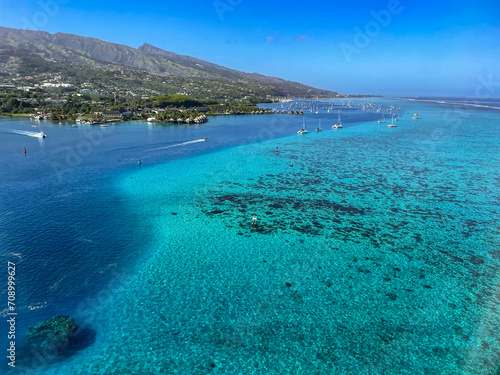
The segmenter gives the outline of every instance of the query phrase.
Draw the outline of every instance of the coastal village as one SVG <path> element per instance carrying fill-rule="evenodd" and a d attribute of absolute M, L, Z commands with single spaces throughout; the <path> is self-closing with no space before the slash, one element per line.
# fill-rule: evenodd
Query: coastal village
<path fill-rule="evenodd" d="M 212 99 L 196 100 L 183 91 L 167 96 L 157 96 L 139 95 L 130 91 L 124 92 L 115 87 L 103 89 L 96 89 L 92 83 L 85 82 L 80 85 L 76 85 L 63 80 L 61 75 L 44 73 L 37 76 L 16 76 L 8 80 L 0 81 L 0 111 L 2 115 L 19 116 L 26 116 L 42 120 L 63 121 L 68 120 L 83 124 L 98 124 L 131 120 L 144 120 L 150 122 L 197 124 L 207 122 L 209 115 L 244 114 L 269 114 L 274 112 L 269 109 L 261 109 L 255 105 L 259 102 L 271 102 L 278 99 L 270 96 L 264 98 L 249 96 L 238 98 L 227 96 L 218 100 Z M 156 98 L 165 98 L 166 102 L 159 102 Z M 160 94 L 157 90 L 150 94 Z"/>
<path fill-rule="evenodd" d="M 65 121 L 74 121 L 78 124 L 87 124 L 94 125 L 131 120 L 143 120 L 149 122 L 156 122 L 176 124 L 199 124 L 207 122 L 210 115 L 233 115 L 244 114 L 261 115 L 282 112 L 269 109 L 263 109 L 256 106 L 256 102 L 276 102 L 284 99 L 271 97 L 261 98 L 253 98 L 248 96 L 238 99 L 229 97 L 218 100 L 196 100 L 182 93 L 161 97 L 153 97 L 143 96 L 136 98 L 131 93 L 126 97 L 119 97 L 116 92 L 96 91 L 88 82 L 78 87 L 73 84 L 62 81 L 60 76 L 56 76 L 49 80 L 29 86 L 16 86 L 12 84 L 0 84 L 0 111 L 2 115 L 31 117 L 40 120 Z M 33 76 L 25 76 L 23 80 L 32 80 Z M 160 102 L 157 98 L 165 98 L 166 102 Z M 291 115 L 296 111 L 290 111 Z"/>
<path fill-rule="evenodd" d="M 176 124 L 205 123 L 210 115 L 267 114 L 276 113 L 272 110 L 259 108 L 256 104 L 277 102 L 288 99 L 281 95 L 270 95 L 261 87 L 236 86 L 222 81 L 218 82 L 192 78 L 185 80 L 181 77 L 157 74 L 124 67 L 117 64 L 106 64 L 94 63 L 84 72 L 80 72 L 81 65 L 56 60 L 54 61 L 42 60 L 59 66 L 57 71 L 40 70 L 32 67 L 32 62 L 12 58 L 7 62 L 0 65 L 0 114 L 10 116 L 23 116 L 59 122 L 73 122 L 85 124 L 99 124 L 132 120 Z M 349 98 L 350 96 L 336 94 L 337 98 Z"/>

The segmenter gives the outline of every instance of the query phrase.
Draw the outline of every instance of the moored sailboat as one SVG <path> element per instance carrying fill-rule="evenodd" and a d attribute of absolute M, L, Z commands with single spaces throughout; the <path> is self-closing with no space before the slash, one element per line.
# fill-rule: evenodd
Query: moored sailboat
<path fill-rule="evenodd" d="M 305 119 L 304 117 L 303 121 L 303 125 L 302 129 L 301 129 L 296 133 L 301 134 L 307 134 L 308 132 L 306 128 Z"/>
<path fill-rule="evenodd" d="M 321 119 L 319 121 L 319 125 L 317 129 L 316 127 L 316 132 L 322 131 L 321 124 Z"/>
<path fill-rule="evenodd" d="M 395 117 L 394 113 L 392 116 L 392 120 L 391 124 L 388 124 L 387 127 L 397 127 L 396 123 L 395 125 L 394 122 L 394 115 Z"/>
<path fill-rule="evenodd" d="M 333 125 L 332 128 L 334 129 L 338 129 L 343 127 L 341 123 L 341 114 L 340 116 L 341 110 L 339 110 L 338 113 L 338 120 L 337 124 Z"/>

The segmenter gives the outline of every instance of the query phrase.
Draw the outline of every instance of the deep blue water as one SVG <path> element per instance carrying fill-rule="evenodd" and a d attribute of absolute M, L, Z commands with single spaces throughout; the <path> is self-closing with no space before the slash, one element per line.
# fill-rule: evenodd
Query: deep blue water
<path fill-rule="evenodd" d="M 17 264 L 18 346 L 23 342 L 22 332 L 31 324 L 64 313 L 75 317 L 80 325 L 96 331 L 96 342 L 67 359 L 35 370 L 39 373 L 180 373 L 295 373 L 488 373 L 498 365 L 496 277 L 500 264 L 498 214 L 500 199 L 498 164 L 500 147 L 499 111 L 456 108 L 449 104 L 361 99 L 344 101 L 342 107 L 330 101 L 308 102 L 312 111 L 305 114 L 309 134 L 301 137 L 295 133 L 302 127 L 303 115 L 221 116 L 201 126 L 167 126 L 130 123 L 100 127 L 59 125 L 27 120 L 0 119 L 0 182 L 0 238 L 2 262 L 13 261 Z M 402 107 L 397 129 L 375 123 L 391 104 Z M 38 131 L 40 127 L 48 136 L 42 139 L 15 134 L 11 130 Z M 380 102 L 382 112 L 364 111 L 354 103 Z M 257 213 L 262 224 L 254 233 L 248 226 L 252 214 Z M 340 107 L 344 129 L 332 131 Z M 409 119 L 418 110 L 423 120 Z M 314 132 L 320 119 L 324 132 Z"/>

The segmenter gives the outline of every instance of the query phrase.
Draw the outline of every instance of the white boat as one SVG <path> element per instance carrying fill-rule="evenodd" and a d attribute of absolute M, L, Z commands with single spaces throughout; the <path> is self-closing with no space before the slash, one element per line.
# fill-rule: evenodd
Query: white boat
<path fill-rule="evenodd" d="M 316 128 L 316 132 L 322 131 L 321 124 L 321 118 L 319 121 L 319 126 L 320 127 Z"/>
<path fill-rule="evenodd" d="M 414 119 L 421 119 L 421 118 L 418 113 L 415 113 L 413 117 L 411 118 Z"/>
<path fill-rule="evenodd" d="M 382 120 L 378 120 L 378 123 L 385 123 L 385 115 L 383 115 L 383 119 Z"/>
<path fill-rule="evenodd" d="M 303 121 L 303 125 L 302 129 L 300 129 L 297 133 L 302 135 L 303 134 L 307 134 L 308 132 L 306 128 L 305 119 L 304 117 Z"/>
<path fill-rule="evenodd" d="M 343 127 L 341 123 L 341 115 L 340 117 L 341 110 L 339 110 L 338 113 L 338 120 L 337 124 L 333 125 L 332 128 L 334 129 L 338 129 Z"/>
<path fill-rule="evenodd" d="M 392 118 L 392 120 L 391 124 L 388 124 L 387 127 L 398 127 L 396 126 L 398 125 L 394 124 L 394 116 L 396 115 L 393 115 Z"/>
<path fill-rule="evenodd" d="M 152 122 L 156 121 L 156 118 L 152 117 L 148 118 L 147 117 L 147 122 Z"/>

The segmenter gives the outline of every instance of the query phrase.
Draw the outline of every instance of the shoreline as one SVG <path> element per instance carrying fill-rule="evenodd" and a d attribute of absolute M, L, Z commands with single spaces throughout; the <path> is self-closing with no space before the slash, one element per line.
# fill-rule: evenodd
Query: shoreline
<path fill-rule="evenodd" d="M 200 123 L 193 123 L 195 122 L 188 123 L 184 122 L 156 121 L 147 121 L 147 119 L 142 119 L 133 118 L 129 119 L 111 119 L 104 121 L 92 124 L 83 124 L 77 123 L 77 120 L 81 120 L 83 119 L 69 120 L 61 120 L 61 121 L 45 119 L 36 121 L 46 121 L 55 124 L 61 123 L 64 125 L 70 123 L 74 123 L 80 125 L 85 125 L 96 126 L 104 124 L 115 123 L 142 122 L 147 124 L 170 125 L 200 125 Z M 287 114 L 285 113 L 277 113 L 273 112 L 271 113 L 224 113 L 210 114 L 205 117 L 237 116 L 245 116 L 266 115 L 270 115 Z M 21 118 L 37 120 L 30 114 L 9 114 L 1 113 L 0 118 Z"/>
<path fill-rule="evenodd" d="M 26 117 L 30 118 L 33 116 L 30 114 L 20 114 L 6 113 L 2 113 L 1 112 L 0 117 Z"/>

